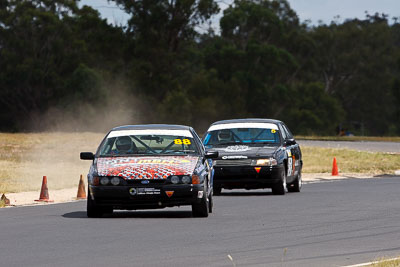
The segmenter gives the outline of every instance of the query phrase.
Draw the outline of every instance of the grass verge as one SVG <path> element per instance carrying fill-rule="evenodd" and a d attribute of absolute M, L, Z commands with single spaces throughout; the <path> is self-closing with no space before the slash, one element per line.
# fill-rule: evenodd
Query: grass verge
<path fill-rule="evenodd" d="M 366 267 L 400 267 L 400 258 L 396 258 L 398 259 L 382 259 L 375 262 L 370 265 L 366 265 Z"/>
<path fill-rule="evenodd" d="M 94 152 L 104 136 L 104 133 L 59 133 L 34 133 L 30 134 L 20 133 L 14 134 L 0 133 L 0 194 L 17 192 L 36 191 L 40 190 L 43 175 L 47 176 L 49 190 L 77 187 L 80 174 L 86 175 L 89 169 L 90 161 L 83 161 L 79 159 L 79 153 L 83 151 L 90 151 Z M 304 166 L 303 171 L 307 173 L 331 173 L 333 156 L 337 158 L 339 171 L 343 173 L 354 173 L 391 174 L 396 170 L 400 169 L 400 155 L 395 155 L 380 153 L 359 152 L 346 149 L 334 149 L 302 146 Z"/>
<path fill-rule="evenodd" d="M 0 193 L 8 193 L 40 190 L 43 175 L 47 176 L 49 190 L 56 189 L 70 188 L 78 185 L 80 174 L 87 174 L 91 162 L 79 160 L 79 153 L 83 151 L 90 151 L 94 152 L 105 134 L 100 133 L 56 133 L 33 133 L 29 134 L 21 133 L 14 134 L 0 133 Z"/>
<path fill-rule="evenodd" d="M 383 137 L 363 136 L 296 136 L 295 138 L 299 140 L 308 140 L 329 141 L 367 141 L 396 142 L 400 142 L 400 137 Z"/>
<path fill-rule="evenodd" d="M 337 149 L 302 146 L 303 162 L 303 172 L 308 173 L 330 173 L 332 170 L 333 158 L 336 157 L 339 170 L 339 173 L 359 173 L 382 174 L 393 174 L 396 170 L 400 169 L 400 154 L 395 154 L 379 153 L 365 152 L 346 149 Z"/>

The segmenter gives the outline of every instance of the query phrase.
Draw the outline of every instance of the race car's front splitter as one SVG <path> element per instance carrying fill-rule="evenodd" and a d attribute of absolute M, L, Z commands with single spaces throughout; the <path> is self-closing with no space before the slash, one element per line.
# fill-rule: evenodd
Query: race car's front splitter
<path fill-rule="evenodd" d="M 270 167 L 270 166 L 259 167 L 249 166 L 238 166 L 214 167 L 215 172 L 214 175 L 214 187 L 217 187 L 229 189 L 243 188 L 247 189 L 266 188 L 270 188 L 274 185 L 282 181 L 282 171 L 284 171 L 284 165 Z"/>
<path fill-rule="evenodd" d="M 115 209 L 152 209 L 176 206 L 190 205 L 196 203 L 200 203 L 204 193 L 204 185 L 200 184 L 190 185 L 192 184 L 166 185 L 154 185 L 140 185 L 118 186 L 89 186 L 90 196 L 98 206 L 107 207 L 112 207 Z"/>

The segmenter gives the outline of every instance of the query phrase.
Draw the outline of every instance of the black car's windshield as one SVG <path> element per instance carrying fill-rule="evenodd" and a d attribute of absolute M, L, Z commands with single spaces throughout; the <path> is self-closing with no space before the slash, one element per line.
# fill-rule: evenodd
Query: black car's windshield
<path fill-rule="evenodd" d="M 172 130 L 127 130 L 125 131 L 115 131 L 110 133 L 107 137 L 100 149 L 99 154 L 100 157 L 114 156 L 133 155 L 164 154 L 173 155 L 198 154 L 198 149 L 194 142 L 193 137 L 190 131 Z"/>
<path fill-rule="evenodd" d="M 204 139 L 204 145 L 209 148 L 216 146 L 234 145 L 237 144 L 255 145 L 272 144 L 272 145 L 280 143 L 280 136 L 277 127 L 263 128 L 250 128 L 241 128 L 217 129 L 213 130 L 211 127 Z"/>

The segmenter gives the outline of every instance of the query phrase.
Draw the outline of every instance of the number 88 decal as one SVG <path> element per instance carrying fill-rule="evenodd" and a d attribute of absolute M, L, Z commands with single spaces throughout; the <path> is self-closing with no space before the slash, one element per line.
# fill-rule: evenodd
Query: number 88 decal
<path fill-rule="evenodd" d="M 178 144 L 179 145 L 183 144 L 186 145 L 190 145 L 191 143 L 192 142 L 188 139 L 174 139 L 174 144 Z"/>

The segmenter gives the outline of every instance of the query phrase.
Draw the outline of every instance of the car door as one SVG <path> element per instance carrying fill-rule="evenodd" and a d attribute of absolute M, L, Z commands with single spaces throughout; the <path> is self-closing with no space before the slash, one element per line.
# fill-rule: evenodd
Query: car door
<path fill-rule="evenodd" d="M 206 159 L 205 157 L 205 153 L 206 151 L 202 141 L 196 132 L 192 129 L 191 130 L 192 134 L 196 140 L 196 142 L 198 145 L 201 152 L 202 161 L 205 166 L 205 170 L 207 174 L 208 178 L 208 188 L 212 189 L 208 191 L 212 192 L 213 184 L 213 179 L 214 171 L 212 167 L 212 160 L 210 159 Z"/>
<path fill-rule="evenodd" d="M 286 137 L 286 142 L 289 143 L 286 149 L 287 150 L 288 158 L 288 180 L 289 182 L 295 179 L 297 175 L 301 169 L 301 153 L 299 145 L 294 139 L 293 135 L 292 134 L 286 125 L 282 123 L 282 129 L 285 133 Z"/>

